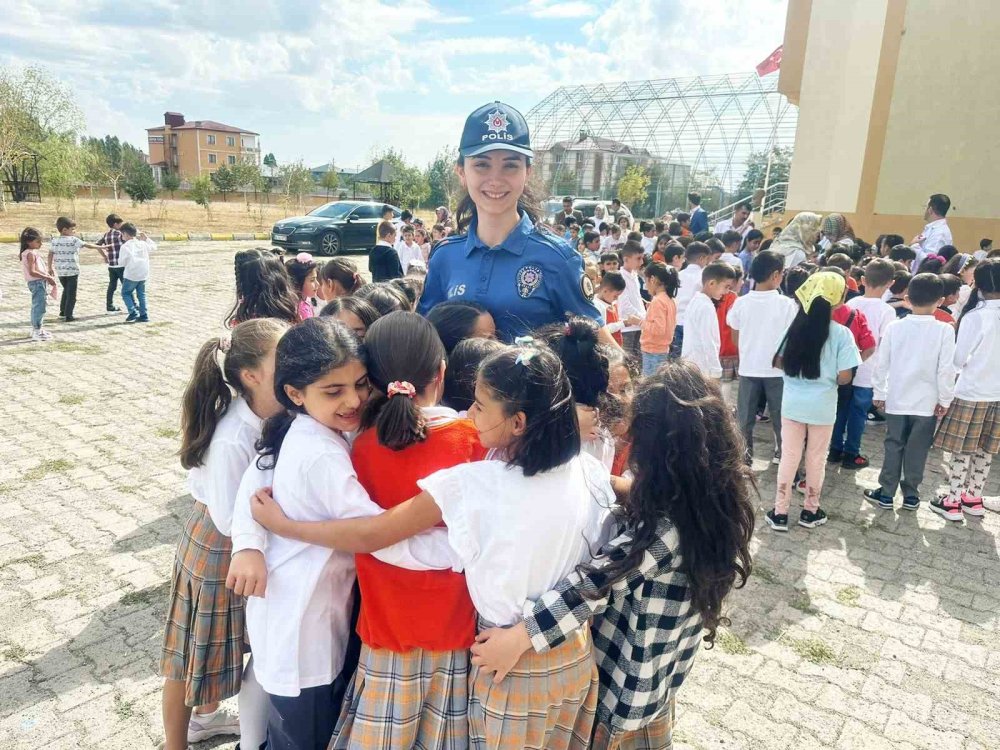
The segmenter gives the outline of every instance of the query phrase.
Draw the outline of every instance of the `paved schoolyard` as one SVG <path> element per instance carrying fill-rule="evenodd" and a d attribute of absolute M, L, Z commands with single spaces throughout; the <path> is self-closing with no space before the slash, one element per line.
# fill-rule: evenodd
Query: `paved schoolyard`
<path fill-rule="evenodd" d="M 0 246 L 0 380 L 4 397 L 0 402 L 0 748 L 150 748 L 160 740 L 159 681 L 155 673 L 174 546 L 190 502 L 176 457 L 179 401 L 195 351 L 207 337 L 218 334 L 233 293 L 232 253 L 255 243 L 166 243 L 155 256 L 149 289 L 150 325 L 122 326 L 123 317 L 102 315 L 106 272 L 96 263 L 83 267 L 76 324 L 50 324 L 57 339 L 48 345 L 26 343 L 29 304 L 12 245 Z M 703 651 L 679 695 L 677 745 L 695 748 L 993 748 L 1000 746 L 1000 558 L 997 544 L 1000 516 L 950 525 L 924 508 L 914 515 L 874 510 L 860 498 L 859 485 L 869 486 L 878 469 L 829 473 L 824 503 L 832 522 L 812 532 L 796 527 L 784 537 L 771 533 L 758 515 L 754 578 L 730 602 L 731 625 L 712 652 Z M 760 461 L 761 510 L 767 508 L 774 488 L 775 468 Z M 883 431 L 875 426 L 864 443 L 878 466 Z M 933 454 L 927 484 L 943 482 L 940 454 Z M 760 453 L 769 455 L 767 426 L 759 427 Z M 994 470 L 989 492 L 996 495 L 999 470 Z"/>

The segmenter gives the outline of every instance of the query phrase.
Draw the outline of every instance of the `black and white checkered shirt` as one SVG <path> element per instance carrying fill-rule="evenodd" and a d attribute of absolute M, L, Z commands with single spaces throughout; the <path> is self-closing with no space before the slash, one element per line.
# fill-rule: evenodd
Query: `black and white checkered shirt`
<path fill-rule="evenodd" d="M 674 690 L 680 686 L 690 669 L 702 638 L 701 616 L 691 605 L 691 592 L 686 574 L 680 572 L 679 536 L 672 523 L 664 518 L 657 527 L 658 538 L 646 552 L 639 567 L 613 586 L 607 598 L 590 599 L 584 596 L 596 592 L 606 580 L 600 569 L 583 577 L 575 572 L 536 602 L 525 606 L 525 622 L 535 650 L 541 652 L 558 645 L 571 633 L 593 618 L 592 629 L 595 659 L 599 670 L 600 689 L 597 719 L 617 732 L 639 729 L 664 709 Z M 632 533 L 626 530 L 606 545 L 602 561 L 622 559 L 632 543 Z"/>

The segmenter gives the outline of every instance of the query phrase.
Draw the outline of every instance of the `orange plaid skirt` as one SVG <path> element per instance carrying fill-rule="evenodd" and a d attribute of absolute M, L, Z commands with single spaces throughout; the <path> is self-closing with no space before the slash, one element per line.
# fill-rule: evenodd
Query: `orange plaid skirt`
<path fill-rule="evenodd" d="M 935 438 L 934 446 L 950 453 L 967 454 L 981 452 L 995 455 L 1000 452 L 1000 402 L 974 402 L 955 398 L 948 411 L 939 424 Z"/>
<path fill-rule="evenodd" d="M 590 629 L 585 627 L 576 631 L 560 646 L 541 654 L 529 650 L 499 686 L 493 683 L 493 675 L 482 673 L 478 667 L 473 667 L 470 678 L 469 723 L 471 747 L 477 750 L 523 750 L 528 749 L 571 750 L 588 748 L 597 707 L 598 675 L 592 652 Z"/>
<path fill-rule="evenodd" d="M 231 556 L 232 540 L 216 530 L 205 504 L 196 502 L 189 517 L 175 555 L 174 572 L 160 663 L 160 672 L 164 678 L 186 682 L 185 705 L 194 707 L 208 704 L 237 695 L 240 689 L 243 668 L 245 627 L 243 598 L 231 593 L 225 586 Z"/>
<path fill-rule="evenodd" d="M 675 712 L 675 699 L 671 696 L 666 707 L 646 725 L 637 730 L 615 733 L 606 725 L 599 722 L 595 723 L 592 750 L 670 750 L 672 746 L 672 730 Z"/>

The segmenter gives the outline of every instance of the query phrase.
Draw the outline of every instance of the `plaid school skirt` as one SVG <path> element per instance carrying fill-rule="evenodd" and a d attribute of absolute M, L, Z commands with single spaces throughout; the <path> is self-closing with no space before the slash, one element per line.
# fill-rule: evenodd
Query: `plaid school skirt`
<path fill-rule="evenodd" d="M 615 733 L 606 725 L 599 722 L 595 723 L 592 746 L 592 750 L 672 750 L 672 730 L 675 713 L 675 702 L 672 695 L 666 707 L 646 725 L 637 730 Z"/>
<path fill-rule="evenodd" d="M 417 649 L 402 653 L 362 645 L 360 658 L 354 678 L 347 691 L 329 750 L 401 748 L 437 748 L 441 750 L 465 750 L 470 743 L 467 716 L 469 651 L 432 651 Z"/>
<path fill-rule="evenodd" d="M 588 748 L 597 706 L 598 677 L 589 629 L 585 627 L 578 630 L 558 647 L 541 654 L 529 650 L 499 686 L 493 683 L 493 676 L 473 667 L 470 678 L 469 723 L 471 746 L 477 750 L 523 750 L 530 749 L 563 750 Z"/>
<path fill-rule="evenodd" d="M 966 454 L 980 452 L 995 454 L 1000 453 L 1000 402 L 976 402 L 955 398 L 946 414 L 940 423 L 935 437 L 934 446 L 950 453 Z"/>
<path fill-rule="evenodd" d="M 231 540 L 216 529 L 205 504 L 196 502 L 187 522 L 175 556 L 174 572 L 160 663 L 160 672 L 164 678 L 186 682 L 185 705 L 194 707 L 220 701 L 238 694 L 241 683 L 244 653 L 244 606 L 242 598 L 231 593 L 225 586 L 231 555 Z"/>
<path fill-rule="evenodd" d="M 736 379 L 739 365 L 739 356 L 728 356 L 726 357 L 720 357 L 720 364 L 722 368 L 722 373 L 721 380 L 726 381 L 731 381 Z"/>

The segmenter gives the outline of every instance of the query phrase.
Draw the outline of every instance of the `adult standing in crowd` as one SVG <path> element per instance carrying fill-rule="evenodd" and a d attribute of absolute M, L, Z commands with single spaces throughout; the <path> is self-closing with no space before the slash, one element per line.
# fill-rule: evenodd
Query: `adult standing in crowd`
<path fill-rule="evenodd" d="M 692 235 L 696 236 L 701 233 L 708 231 L 708 215 L 704 208 L 700 206 L 702 198 L 699 192 L 692 192 L 687 195 L 690 211 L 690 220 L 689 229 Z"/>
<path fill-rule="evenodd" d="M 792 220 L 773 243 L 770 249 L 784 256 L 786 270 L 805 261 L 813 255 L 821 223 L 820 215 L 809 212 L 800 212 Z"/>
<path fill-rule="evenodd" d="M 536 226 L 540 211 L 528 185 L 533 155 L 527 124 L 519 110 L 497 101 L 478 108 L 468 117 L 462 136 L 456 170 L 465 192 L 455 213 L 459 235 L 444 239 L 438 248 L 447 247 L 448 252 L 436 252 L 431 259 L 419 311 L 426 315 L 433 306 L 445 300 L 463 300 L 479 303 L 494 316 L 498 338 L 508 342 L 546 324 L 566 320 L 567 314 L 583 315 L 606 325 L 593 303 L 593 285 L 584 272 L 582 257 L 570 245 L 547 230 Z M 605 327 L 600 334 L 602 341 L 617 346 Z"/>
<path fill-rule="evenodd" d="M 625 217 L 628 219 L 630 227 L 634 224 L 634 217 L 631 211 L 627 207 L 623 206 L 619 198 L 613 198 L 611 204 L 611 212 L 616 223 L 620 218 Z"/>
<path fill-rule="evenodd" d="M 721 220 L 715 224 L 714 234 L 721 235 L 730 230 L 738 232 L 743 239 L 753 227 L 753 222 L 749 219 L 752 207 L 749 202 L 745 201 L 738 204 L 735 208 L 734 214 L 731 218 Z"/>
<path fill-rule="evenodd" d="M 944 246 L 953 244 L 952 234 L 945 218 L 951 206 L 950 198 L 944 194 L 932 194 L 925 207 L 924 218 L 927 223 L 922 232 L 913 239 L 911 246 L 916 253 L 916 257 L 912 263 L 911 272 L 915 274 L 926 256 L 937 253 Z"/>
<path fill-rule="evenodd" d="M 446 230 L 446 234 L 451 234 L 454 230 L 454 222 L 447 207 L 443 206 L 440 206 L 435 209 L 435 224 L 439 224 Z"/>
<path fill-rule="evenodd" d="M 555 224 L 564 224 L 567 218 L 574 218 L 578 224 L 582 224 L 584 218 L 581 210 L 573 210 L 574 199 L 570 196 L 567 196 L 562 199 L 562 210 L 555 215 Z"/>

